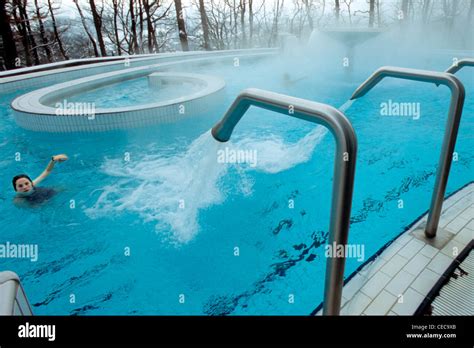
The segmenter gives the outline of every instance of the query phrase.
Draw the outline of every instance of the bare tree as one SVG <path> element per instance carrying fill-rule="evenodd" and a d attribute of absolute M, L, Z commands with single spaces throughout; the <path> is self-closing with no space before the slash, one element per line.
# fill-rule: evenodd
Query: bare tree
<path fill-rule="evenodd" d="M 156 2 L 150 3 L 149 0 L 142 0 L 145 14 L 146 15 L 147 33 L 148 52 L 154 52 L 156 49 L 158 45 L 156 41 L 155 29 L 153 23 L 152 14 L 153 16 L 152 7 Z"/>
<path fill-rule="evenodd" d="M 129 3 L 129 10 L 131 21 L 131 31 L 132 39 L 131 37 L 129 52 L 131 53 L 135 53 L 139 50 L 138 45 L 137 36 L 136 25 L 136 21 L 134 7 L 134 0 L 130 0 Z"/>
<path fill-rule="evenodd" d="M 249 43 L 252 48 L 254 29 L 254 17 L 253 4 L 253 0 L 248 0 L 249 14 L 248 16 L 249 20 Z"/>
<path fill-rule="evenodd" d="M 15 24 L 20 35 L 23 46 L 24 52 L 24 56 L 27 67 L 33 65 L 32 56 L 33 52 L 34 64 L 39 64 L 39 57 L 37 52 L 36 43 L 32 34 L 31 28 L 29 24 L 29 20 L 26 11 L 26 2 L 19 0 L 14 0 L 13 4 L 13 8 L 12 15 L 15 20 Z"/>
<path fill-rule="evenodd" d="M 375 11 L 375 0 L 370 0 L 369 3 L 369 27 L 372 28 L 374 27 Z"/>
<path fill-rule="evenodd" d="M 284 0 L 277 0 L 274 4 L 273 15 L 273 22 L 270 36 L 269 41 L 269 45 L 270 47 L 276 44 L 279 32 L 279 21 L 282 13 L 284 2 Z"/>
<path fill-rule="evenodd" d="M 312 31 L 314 27 L 312 15 L 311 16 L 312 8 L 312 0 L 303 0 L 303 3 L 305 7 L 306 16 L 307 18 L 310 30 Z"/>
<path fill-rule="evenodd" d="M 17 67 L 15 61 L 18 56 L 16 45 L 14 39 L 13 32 L 10 23 L 10 15 L 7 10 L 6 4 L 6 0 L 0 0 L 0 28 L 3 46 L 3 59 L 6 69 L 13 69 Z"/>
<path fill-rule="evenodd" d="M 73 0 L 80 20 L 79 24 L 58 12 L 60 0 L 0 0 L 1 56 L 0 69 L 14 69 L 17 57 L 28 66 L 72 57 L 77 58 L 110 54 L 119 55 L 146 52 L 175 51 L 180 46 L 183 51 L 198 46 L 205 50 L 249 47 L 276 46 L 281 33 L 288 32 L 300 37 L 312 30 L 329 22 L 359 25 L 362 19 L 366 19 L 370 28 L 389 24 L 394 21 L 396 11 L 404 14 L 401 19 L 429 23 L 431 17 L 438 22 L 444 21 L 446 32 L 457 30 L 456 21 L 459 17 L 464 21 L 459 23 L 470 28 L 474 11 L 474 0 L 442 0 L 438 2 L 430 0 L 397 0 L 395 5 L 379 0 L 365 0 L 367 6 L 365 10 L 352 11 L 354 0 L 274 0 L 270 1 L 254 0 L 191 0 L 194 10 L 188 11 L 185 19 L 183 12 L 186 2 L 179 0 Z M 467 34 L 464 40 L 457 40 L 455 44 L 470 46 L 472 41 Z M 326 9 L 334 11 L 332 15 L 325 14 Z M 174 39 L 179 31 L 179 43 Z"/>
<path fill-rule="evenodd" d="M 408 20 L 408 16 L 409 0 L 402 0 L 401 10 L 402 14 L 402 22 Z"/>
<path fill-rule="evenodd" d="M 95 0 L 89 0 L 89 2 L 93 19 L 94 25 L 96 32 L 97 39 L 99 44 L 100 52 L 102 56 L 107 56 L 107 54 L 105 44 L 103 39 L 102 30 L 102 13 L 99 14 L 95 3 Z"/>
<path fill-rule="evenodd" d="M 242 36 L 242 44 L 241 46 L 245 48 L 247 45 L 247 39 L 245 23 L 246 2 L 245 0 L 244 0 L 240 0 L 239 8 L 240 12 L 240 20 Z"/>
<path fill-rule="evenodd" d="M 27 0 L 20 0 L 15 4 L 18 8 L 19 14 L 19 18 L 23 26 L 24 26 L 25 34 L 27 37 L 26 42 L 27 40 L 29 49 L 26 53 L 28 55 L 32 54 L 34 61 L 34 65 L 40 65 L 40 60 L 38 50 L 38 46 L 35 39 L 33 31 L 31 27 L 30 21 L 27 10 Z"/>
<path fill-rule="evenodd" d="M 64 48 L 61 38 L 59 34 L 58 28 L 54 12 L 53 6 L 51 0 L 48 0 L 48 6 L 51 19 L 53 26 L 53 30 L 56 41 L 58 43 L 59 49 L 61 54 L 65 60 L 68 60 L 69 58 Z"/>
<path fill-rule="evenodd" d="M 448 3 L 448 1 L 447 0 L 443 0 L 443 8 L 445 16 L 446 24 L 449 30 L 452 30 L 454 22 L 454 18 L 455 18 L 459 3 L 459 1 L 452 1 Z"/>
<path fill-rule="evenodd" d="M 100 56 L 99 53 L 96 42 L 91 33 L 89 32 L 87 24 L 81 8 L 79 4 L 78 0 L 73 0 L 73 1 L 75 4 L 79 14 L 84 29 L 92 45 L 94 52 L 95 56 L 98 57 Z"/>
<path fill-rule="evenodd" d="M 119 15 L 118 7 L 119 5 L 118 0 L 112 0 L 113 12 L 113 30 L 115 42 L 117 53 L 120 56 L 122 53 L 121 42 L 120 42 L 118 26 L 118 13 Z"/>
<path fill-rule="evenodd" d="M 39 27 L 41 42 L 42 40 L 42 47 L 44 48 L 48 62 L 52 62 L 53 60 L 52 53 L 50 48 L 50 44 L 46 36 L 45 30 L 43 22 L 43 16 L 42 16 L 40 8 L 38 4 L 38 0 L 34 0 L 36 15 Z"/>
<path fill-rule="evenodd" d="M 380 4 L 380 0 L 376 0 L 377 8 L 377 24 L 380 28 L 381 24 L 381 19 Z"/>
<path fill-rule="evenodd" d="M 352 0 L 344 0 L 344 2 L 347 8 L 348 12 L 348 14 L 349 24 L 352 25 L 352 14 L 351 10 Z"/>
<path fill-rule="evenodd" d="M 142 0 L 138 0 L 137 6 L 138 14 L 139 31 L 138 34 L 138 42 L 139 52 L 142 53 L 144 52 L 143 45 L 143 36 L 144 30 L 143 23 L 144 25 L 143 11 Z"/>
<path fill-rule="evenodd" d="M 175 7 L 178 27 L 181 46 L 183 51 L 189 51 L 188 40 L 185 23 L 183 13 L 182 5 L 181 0 L 174 0 Z"/>
<path fill-rule="evenodd" d="M 199 10 L 201 23 L 203 34 L 203 47 L 206 51 L 211 49 L 209 39 L 209 29 L 208 20 L 205 8 L 204 1 L 205 0 L 199 0 Z"/>

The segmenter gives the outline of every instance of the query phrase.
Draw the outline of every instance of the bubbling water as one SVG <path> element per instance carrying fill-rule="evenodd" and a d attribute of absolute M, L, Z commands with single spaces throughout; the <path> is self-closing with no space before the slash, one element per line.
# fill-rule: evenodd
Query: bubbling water
<path fill-rule="evenodd" d="M 125 165 L 121 159 L 107 159 L 102 167 L 104 173 L 119 180 L 115 184 L 103 187 L 99 197 L 93 207 L 89 208 L 86 212 L 92 218 L 100 216 L 119 214 L 126 212 L 136 213 L 146 222 L 155 222 L 157 232 L 167 234 L 172 243 L 181 244 L 191 241 L 199 230 L 198 216 L 200 210 L 223 202 L 225 198 L 220 182 L 230 166 L 236 166 L 240 175 L 244 194 L 252 194 L 251 183 L 245 173 L 251 171 L 257 171 L 267 173 L 277 173 L 309 160 L 316 146 L 328 131 L 318 126 L 299 141 L 291 144 L 286 143 L 281 137 L 275 136 L 263 140 L 256 136 L 250 136 L 236 142 L 220 143 L 215 140 L 209 131 L 203 134 L 193 141 L 185 152 L 171 157 L 156 155 L 145 155 L 138 161 Z M 253 166 L 246 163 L 228 163 L 217 160 L 219 152 L 226 149 L 235 152 L 251 149 L 257 156 Z"/>
<path fill-rule="evenodd" d="M 120 179 L 115 184 L 102 187 L 100 195 L 93 207 L 89 208 L 86 212 L 91 218 L 112 214 L 121 214 L 126 211 L 139 214 L 145 222 L 155 222 L 157 233 L 167 233 L 170 241 L 176 245 L 187 243 L 192 240 L 199 230 L 199 211 L 222 202 L 226 199 L 220 184 L 230 165 L 235 165 L 240 176 L 239 185 L 246 196 L 252 193 L 252 182 L 248 177 L 247 172 L 254 171 L 273 174 L 289 169 L 310 159 L 316 147 L 328 132 L 326 128 L 317 125 L 312 131 L 295 143 L 289 143 L 279 136 L 275 135 L 264 139 L 256 135 L 248 135 L 234 142 L 222 143 L 215 140 L 209 130 L 193 141 L 185 152 L 171 157 L 160 155 L 145 155 L 139 160 L 124 166 L 122 159 L 107 159 L 102 167 L 102 171 L 107 175 Z M 250 161 L 242 163 L 236 160 L 222 161 L 220 155 L 224 153 L 250 153 L 254 156 Z M 354 100 L 348 100 L 339 108 L 343 113 L 353 104 Z"/>

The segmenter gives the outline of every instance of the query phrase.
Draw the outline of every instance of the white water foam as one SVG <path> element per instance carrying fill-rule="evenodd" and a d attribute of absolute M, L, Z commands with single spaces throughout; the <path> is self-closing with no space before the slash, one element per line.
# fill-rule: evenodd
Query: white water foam
<path fill-rule="evenodd" d="M 342 112 L 346 112 L 352 105 L 355 101 L 355 99 L 353 100 L 347 100 L 343 105 L 339 107 L 339 110 Z"/>
<path fill-rule="evenodd" d="M 102 167 L 102 171 L 110 176 L 118 178 L 118 182 L 102 188 L 100 196 L 94 205 L 85 212 L 91 217 L 104 216 L 129 211 L 138 213 L 145 222 L 155 222 L 157 231 L 160 232 L 172 230 L 171 241 L 180 244 L 190 242 L 199 230 L 199 211 L 213 205 L 220 203 L 226 198 L 218 183 L 232 164 L 217 163 L 217 151 L 227 146 L 232 149 L 256 150 L 258 158 L 256 166 L 238 165 L 238 171 L 241 175 L 242 193 L 247 195 L 252 193 L 252 181 L 246 173 L 255 170 L 267 173 L 277 173 L 309 160 L 315 148 L 327 132 L 325 128 L 318 126 L 299 141 L 291 144 L 287 143 L 280 137 L 276 136 L 262 140 L 256 137 L 247 137 L 237 142 L 220 143 L 214 140 L 209 131 L 193 141 L 185 153 L 171 157 L 163 157 L 159 155 L 146 155 L 139 161 L 125 164 L 121 159 L 107 159 Z"/>
<path fill-rule="evenodd" d="M 124 211 L 130 211 L 138 213 L 146 222 L 155 221 L 157 230 L 165 230 L 169 226 L 173 232 L 172 238 L 179 243 L 185 243 L 191 240 L 198 229 L 198 214 L 199 210 L 211 205 L 220 203 L 223 197 L 217 185 L 218 180 L 226 169 L 225 165 L 216 162 L 216 151 L 221 144 L 213 139 L 210 132 L 206 132 L 194 141 L 184 154 L 173 157 L 162 157 L 154 155 L 146 155 L 139 161 L 125 165 L 122 160 L 108 159 L 102 167 L 103 172 L 109 175 L 120 179 L 116 185 L 104 187 L 102 192 L 95 205 L 87 211 L 91 217 Z"/>
<path fill-rule="evenodd" d="M 265 139 L 247 137 L 237 142 L 234 146 L 237 149 L 249 149 L 256 150 L 257 156 L 257 163 L 255 170 L 267 173 L 277 173 L 293 167 L 301 163 L 307 162 L 310 158 L 315 148 L 319 143 L 327 132 L 328 129 L 318 126 L 313 130 L 297 142 L 291 144 L 284 141 L 281 137 L 277 136 Z"/>

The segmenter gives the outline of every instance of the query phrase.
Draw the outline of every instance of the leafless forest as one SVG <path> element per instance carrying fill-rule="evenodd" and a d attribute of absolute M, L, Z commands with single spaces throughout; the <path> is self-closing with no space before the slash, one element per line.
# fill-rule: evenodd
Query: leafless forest
<path fill-rule="evenodd" d="M 333 27 L 384 28 L 414 24 L 426 29 L 441 28 L 445 31 L 467 30 L 472 33 L 473 27 L 474 0 L 0 0 L 1 50 L 0 70 L 10 69 L 78 58 L 112 56 L 194 50 L 214 50 L 277 46 L 281 34 L 292 34 L 302 39 L 309 37 L 313 29 Z"/>

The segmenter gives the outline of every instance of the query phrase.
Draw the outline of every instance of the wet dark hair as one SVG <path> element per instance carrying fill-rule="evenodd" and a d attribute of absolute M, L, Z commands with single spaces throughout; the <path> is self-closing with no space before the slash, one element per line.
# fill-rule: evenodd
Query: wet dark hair
<path fill-rule="evenodd" d="M 17 180 L 22 179 L 20 178 L 25 178 L 29 180 L 32 184 L 32 181 L 30 177 L 28 175 L 24 174 L 19 174 L 21 175 L 16 175 L 12 180 L 12 184 L 15 191 L 16 191 L 16 184 Z"/>

